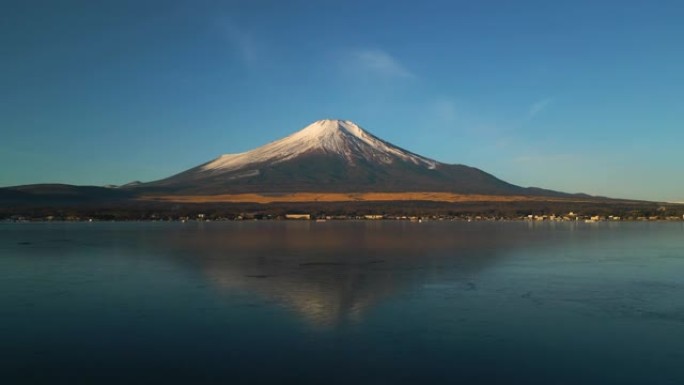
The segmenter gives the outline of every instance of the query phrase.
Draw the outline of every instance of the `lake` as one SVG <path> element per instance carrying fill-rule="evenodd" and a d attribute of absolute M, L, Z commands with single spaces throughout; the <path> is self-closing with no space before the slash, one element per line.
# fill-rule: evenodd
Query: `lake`
<path fill-rule="evenodd" d="M 150 383 L 179 384 L 664 384 L 684 384 L 684 222 L 601 223 L 336 221 L 263 221 L 257 222 L 115 223 L 0 223 L 0 384 L 127 384 Z"/>

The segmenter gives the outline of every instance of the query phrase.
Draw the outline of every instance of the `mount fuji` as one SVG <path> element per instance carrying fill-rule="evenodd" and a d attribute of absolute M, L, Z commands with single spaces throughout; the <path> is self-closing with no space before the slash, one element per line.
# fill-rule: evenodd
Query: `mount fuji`
<path fill-rule="evenodd" d="M 148 195 L 182 195 L 187 196 L 254 193 L 283 194 L 305 192 L 333 193 L 394 192 L 443 192 L 465 194 L 546 196 L 564 196 L 568 194 L 534 188 L 525 188 L 505 182 L 479 169 L 463 165 L 446 164 L 414 153 L 396 146 L 375 136 L 355 123 L 347 120 L 319 120 L 287 137 L 243 153 L 223 155 L 203 164 L 167 178 L 147 183 L 137 183 L 120 187 L 130 192 Z"/>

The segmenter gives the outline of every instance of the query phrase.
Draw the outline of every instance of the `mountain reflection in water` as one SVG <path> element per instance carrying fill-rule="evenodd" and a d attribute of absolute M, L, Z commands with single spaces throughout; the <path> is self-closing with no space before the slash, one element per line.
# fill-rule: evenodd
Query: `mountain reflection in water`
<path fill-rule="evenodd" d="M 523 238 L 520 232 L 529 233 L 527 224 L 515 224 L 505 231 L 482 231 L 482 225 L 474 224 L 456 226 L 443 223 L 377 222 L 348 222 L 326 223 L 300 222 L 248 222 L 229 227 L 206 224 L 189 233 L 185 229 L 169 239 L 166 245 L 177 260 L 193 265 L 202 271 L 213 285 L 224 291 L 245 290 L 292 309 L 314 325 L 330 326 L 359 320 L 370 307 L 411 285 L 421 285 L 442 275 L 447 276 L 452 284 L 465 290 L 475 290 L 475 284 L 469 281 L 469 277 L 493 263 L 518 244 L 530 242 L 529 235 Z M 534 241 L 540 246 L 549 240 L 540 237 Z"/>

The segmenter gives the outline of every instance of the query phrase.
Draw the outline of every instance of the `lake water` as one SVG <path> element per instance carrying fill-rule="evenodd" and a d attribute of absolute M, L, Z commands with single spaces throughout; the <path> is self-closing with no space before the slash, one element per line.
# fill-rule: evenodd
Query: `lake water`
<path fill-rule="evenodd" d="M 0 384 L 158 383 L 171 384 L 653 384 L 684 384 L 684 222 L 671 223 L 381 222 L 107 223 L 0 223 Z"/>

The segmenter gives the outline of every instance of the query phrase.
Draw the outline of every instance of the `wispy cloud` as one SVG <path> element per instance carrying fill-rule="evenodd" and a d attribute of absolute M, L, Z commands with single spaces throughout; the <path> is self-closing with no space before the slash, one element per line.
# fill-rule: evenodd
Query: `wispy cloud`
<path fill-rule="evenodd" d="M 436 118 L 439 122 L 448 123 L 454 123 L 457 119 L 458 115 L 458 111 L 456 103 L 452 100 L 446 99 L 440 99 L 432 102 L 432 109 Z"/>
<path fill-rule="evenodd" d="M 517 163 L 530 164 L 538 164 L 559 163 L 581 162 L 586 158 L 579 154 L 569 153 L 538 153 L 536 154 L 531 154 L 521 155 L 514 158 L 513 157 L 513 161 Z"/>
<path fill-rule="evenodd" d="M 220 23 L 220 30 L 230 44 L 246 65 L 250 66 L 256 63 L 258 58 L 258 45 L 253 35 L 247 30 L 239 26 L 234 22 L 228 19 L 222 19 Z"/>
<path fill-rule="evenodd" d="M 350 55 L 355 65 L 362 70 L 373 74 L 387 77 L 404 78 L 412 78 L 416 76 L 395 58 L 388 53 L 378 49 L 353 50 Z"/>
<path fill-rule="evenodd" d="M 533 118 L 544 110 L 553 102 L 553 98 L 545 98 L 534 103 L 529 107 L 528 116 L 529 119 Z"/>

